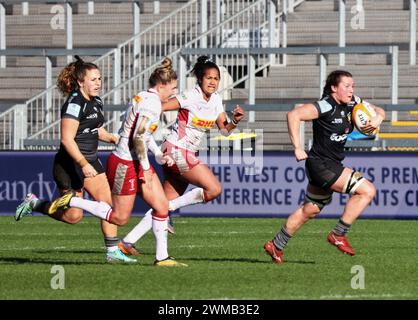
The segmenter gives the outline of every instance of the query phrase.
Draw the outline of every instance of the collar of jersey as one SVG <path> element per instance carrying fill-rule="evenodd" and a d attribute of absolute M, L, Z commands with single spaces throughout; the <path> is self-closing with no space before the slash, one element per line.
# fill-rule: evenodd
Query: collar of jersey
<path fill-rule="evenodd" d="M 158 91 L 157 90 L 153 88 L 149 88 L 147 91 L 151 93 L 157 94 L 158 96 Z"/>
<path fill-rule="evenodd" d="M 82 100 L 82 103 L 88 103 L 86 104 L 92 103 L 96 103 L 102 106 L 102 102 L 100 97 L 98 96 L 92 97 L 92 99 L 91 100 L 87 100 L 81 92 L 79 88 L 75 90 L 69 95 L 72 97 L 73 97 L 74 92 L 78 94 L 75 96 L 79 96 Z"/>
<path fill-rule="evenodd" d="M 209 101 L 206 101 L 203 96 L 203 92 L 200 86 L 198 85 L 196 85 L 195 88 L 199 93 L 202 99 L 206 104 L 206 105 L 210 103 L 209 102 L 213 99 L 213 96 L 216 92 L 210 96 Z"/>
<path fill-rule="evenodd" d="M 336 101 L 333 97 L 334 96 L 330 95 L 325 98 L 327 100 L 330 100 L 328 101 L 332 104 L 330 105 L 337 106 L 347 106 L 347 104 L 341 104 Z"/>

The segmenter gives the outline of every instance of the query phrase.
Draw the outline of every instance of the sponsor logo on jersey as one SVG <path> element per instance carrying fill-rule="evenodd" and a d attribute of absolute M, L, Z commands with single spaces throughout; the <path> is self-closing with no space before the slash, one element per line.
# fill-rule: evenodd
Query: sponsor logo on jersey
<path fill-rule="evenodd" d="M 153 124 L 152 123 L 148 130 L 148 132 L 152 134 L 152 132 L 153 134 L 158 127 L 158 124 L 156 123 Z"/>
<path fill-rule="evenodd" d="M 202 128 L 210 129 L 214 127 L 215 121 L 213 120 L 208 120 L 200 119 L 196 117 L 193 117 L 192 119 L 192 123 L 195 127 Z"/>
<path fill-rule="evenodd" d="M 98 114 L 96 112 L 95 114 L 91 114 L 86 117 L 86 119 L 93 119 L 98 118 Z"/>
<path fill-rule="evenodd" d="M 342 124 L 343 123 L 343 119 L 341 118 L 336 118 L 331 122 L 334 124 Z"/>
<path fill-rule="evenodd" d="M 330 140 L 332 141 L 341 142 L 346 140 L 347 138 L 347 134 L 337 135 L 339 134 L 334 133 L 330 136 Z"/>
<path fill-rule="evenodd" d="M 137 95 L 133 97 L 134 102 L 137 103 L 138 103 L 142 100 L 140 96 Z"/>
<path fill-rule="evenodd" d="M 79 117 L 80 109 L 81 109 L 80 105 L 73 103 L 69 103 L 66 112 L 66 114 L 68 114 L 78 118 Z"/>

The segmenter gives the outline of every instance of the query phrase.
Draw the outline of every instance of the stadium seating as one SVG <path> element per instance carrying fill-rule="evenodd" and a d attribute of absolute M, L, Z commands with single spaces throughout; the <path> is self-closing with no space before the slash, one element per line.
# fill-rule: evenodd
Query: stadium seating
<path fill-rule="evenodd" d="M 87 15 L 87 3 L 73 4 L 73 48 L 113 48 L 133 35 L 133 24 L 132 3 L 126 2 L 111 2 L 107 3 L 94 3 L 94 15 Z M 51 27 L 51 21 L 54 16 L 50 9 L 60 4 L 38 3 L 29 5 L 29 15 L 22 15 L 22 5 L 6 5 L 6 48 L 66 48 L 66 34 L 64 29 L 55 29 Z M 0 103 L 3 109 L 15 103 L 20 103 L 30 98 L 45 89 L 45 57 L 7 57 L 6 69 L 0 69 Z M 141 3 L 140 29 L 143 30 L 182 5 L 184 5 L 184 1 L 163 2 L 162 1 L 159 14 L 154 13 L 153 2 L 145 2 Z M 59 70 L 67 63 L 66 57 L 55 57 L 53 61 L 53 84 Z M 98 57 L 94 57 L 83 57 L 88 61 Z"/>
<path fill-rule="evenodd" d="M 409 66 L 409 8 L 406 1 L 373 0 L 363 1 L 365 17 L 365 28 L 356 30 L 351 27 L 352 14 L 350 9 L 357 4 L 355 0 L 347 0 L 346 5 L 346 45 L 399 45 L 399 104 L 416 104 L 418 100 L 416 88 L 418 84 L 418 66 Z M 314 101 L 319 98 L 319 63 L 317 55 L 287 55 L 287 66 L 271 66 L 267 74 L 256 78 L 256 101 L 263 103 L 300 103 Z M 308 0 L 296 8 L 295 12 L 288 15 L 287 22 L 287 46 L 338 46 L 338 1 Z M 356 87 L 356 94 L 378 105 L 391 103 L 391 66 L 387 56 L 383 54 L 366 55 L 362 54 L 347 54 L 345 58 L 346 66 L 339 67 L 339 55 L 329 55 L 328 59 L 327 72 L 337 69 L 349 70 L 354 76 Z M 256 113 L 257 122 L 247 125 L 252 128 L 264 128 L 265 149 L 284 150 L 292 149 L 286 127 L 285 112 L 265 112 L 261 111 Z M 414 123 L 391 124 L 391 112 L 387 112 L 387 117 L 381 128 L 381 139 L 394 139 L 417 136 L 418 128 Z M 244 88 L 232 90 L 232 99 L 244 102 L 248 97 L 248 90 Z M 398 120 L 417 120 L 418 116 L 405 111 L 398 111 Z M 306 145 L 311 137 L 311 133 L 307 127 Z M 390 133 L 405 133 L 401 137 Z"/>
<path fill-rule="evenodd" d="M 415 104 L 418 100 L 416 94 L 418 74 L 418 66 L 409 66 L 409 9 L 406 1 L 372 0 L 364 1 L 365 29 L 356 29 L 351 27 L 352 14 L 350 9 L 356 4 L 356 0 L 346 0 L 346 45 L 398 45 L 400 49 L 399 54 L 399 104 Z M 301 103 L 318 99 L 319 93 L 319 63 L 317 55 L 287 55 L 287 65 L 274 65 L 256 76 L 256 102 L 261 103 L 279 104 L 284 103 Z M 73 34 L 74 47 L 113 47 L 132 36 L 133 20 L 131 3 L 95 3 L 95 15 L 87 15 L 87 5 L 81 3 L 73 6 Z M 338 10 L 337 1 L 321 0 L 306 0 L 287 16 L 287 46 L 329 46 L 338 44 Z M 65 30 L 53 30 L 50 26 L 52 4 L 30 4 L 29 16 L 22 16 L 20 5 L 6 6 L 7 48 L 40 47 L 65 47 Z M 390 104 L 391 67 L 386 54 L 347 54 L 345 67 L 338 66 L 338 55 L 328 55 L 327 72 L 339 68 L 343 68 L 353 73 L 356 83 L 356 94 L 377 104 Z M 7 69 L 0 69 L 0 112 L 10 104 L 24 101 L 44 89 L 44 57 L 7 57 Z M 287 129 L 285 111 L 256 111 L 255 122 L 242 122 L 239 128 L 264 129 L 265 150 L 291 150 Z M 382 137 L 390 139 L 390 133 L 416 133 L 418 128 L 414 123 L 403 123 L 404 120 L 416 121 L 418 116 L 405 111 L 399 111 L 398 116 L 399 123 L 391 123 L 390 111 L 381 129 Z M 162 1 L 160 14 L 153 14 L 153 2 L 145 2 L 141 4 L 141 30 L 185 3 L 180 1 Z M 233 101 L 244 104 L 248 99 L 248 88 L 238 87 L 229 92 Z M 66 64 L 66 57 L 58 57 L 53 60 L 53 75 Z M 306 124 L 306 145 L 311 138 L 311 127 Z"/>

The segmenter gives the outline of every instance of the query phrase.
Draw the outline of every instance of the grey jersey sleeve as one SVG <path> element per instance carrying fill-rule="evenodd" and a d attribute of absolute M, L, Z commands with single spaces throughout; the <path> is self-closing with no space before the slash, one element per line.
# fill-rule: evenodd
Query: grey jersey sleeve
<path fill-rule="evenodd" d="M 331 111 L 333 107 L 332 106 L 328 101 L 324 100 L 320 100 L 316 102 L 315 101 L 314 105 L 317 109 L 320 117 L 324 114 L 325 114 Z"/>

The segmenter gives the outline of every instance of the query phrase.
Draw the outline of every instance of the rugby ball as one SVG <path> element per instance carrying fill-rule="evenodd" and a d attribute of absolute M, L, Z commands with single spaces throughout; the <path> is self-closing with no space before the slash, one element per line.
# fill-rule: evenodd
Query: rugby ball
<path fill-rule="evenodd" d="M 355 105 L 352 111 L 352 120 L 357 130 L 366 135 L 372 136 L 377 134 L 376 133 L 378 132 L 378 128 L 371 133 L 367 133 L 363 132 L 364 125 L 365 126 L 366 126 L 369 120 L 376 116 L 376 112 L 374 110 L 369 104 L 365 103 L 360 103 Z"/>

